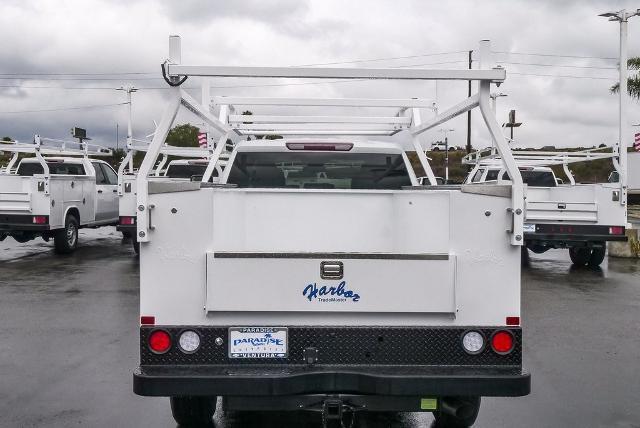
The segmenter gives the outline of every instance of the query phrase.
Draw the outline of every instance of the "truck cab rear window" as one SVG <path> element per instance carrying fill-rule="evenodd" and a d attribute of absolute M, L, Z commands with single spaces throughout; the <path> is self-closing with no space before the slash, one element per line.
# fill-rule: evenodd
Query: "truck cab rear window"
<path fill-rule="evenodd" d="M 523 182 L 529 186 L 534 187 L 556 187 L 557 185 L 552 172 L 546 171 L 540 171 L 520 170 Z"/>
<path fill-rule="evenodd" d="M 207 166 L 206 164 L 174 164 L 168 166 L 165 176 L 172 178 L 194 178 L 192 177 L 200 178 L 203 176 L 206 170 Z M 214 168 L 212 178 L 218 176 L 218 172 Z"/>
<path fill-rule="evenodd" d="M 60 162 L 47 162 L 50 174 L 55 175 L 85 175 L 84 167 L 80 164 L 75 164 Z M 42 165 L 40 163 L 30 162 L 20 164 L 17 170 L 17 175 L 24 176 L 32 176 L 36 174 L 42 174 L 44 173 Z"/>
<path fill-rule="evenodd" d="M 412 185 L 402 154 L 363 153 L 273 152 L 239 152 L 236 156 L 227 182 L 242 188 L 304 188 L 327 189 L 382 189 L 393 190 Z"/>

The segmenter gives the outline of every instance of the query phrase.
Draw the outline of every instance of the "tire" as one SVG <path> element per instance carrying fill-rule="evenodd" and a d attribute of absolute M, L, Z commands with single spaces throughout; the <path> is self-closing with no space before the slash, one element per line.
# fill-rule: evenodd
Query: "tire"
<path fill-rule="evenodd" d="M 432 426 L 435 428 L 464 428 L 471 427 L 476 421 L 479 411 L 481 401 L 481 397 L 449 397 L 441 400 L 452 404 L 461 403 L 472 406 L 466 414 L 459 417 L 440 411 L 434 412 L 435 422 Z"/>
<path fill-rule="evenodd" d="M 436 147 L 431 150 L 435 152 L 439 151 L 441 150 L 437 147 Z"/>
<path fill-rule="evenodd" d="M 135 237 L 131 237 L 133 238 L 131 240 L 133 249 L 136 255 L 139 255 L 140 249 L 140 244 Z"/>
<path fill-rule="evenodd" d="M 182 427 L 206 427 L 212 425 L 212 421 L 216 406 L 216 397 L 184 396 L 182 397 L 170 397 L 170 402 L 172 414 L 175 421 Z"/>
<path fill-rule="evenodd" d="M 68 254 L 73 252 L 77 248 L 79 223 L 77 218 L 73 215 L 67 215 L 64 228 L 56 231 L 54 237 L 54 242 L 55 252 L 62 254 Z"/>
<path fill-rule="evenodd" d="M 569 253 L 572 263 L 577 266 L 583 266 L 587 264 L 590 260 L 591 254 L 591 249 L 584 247 L 569 247 Z"/>
<path fill-rule="evenodd" d="M 594 247 L 592 250 L 591 255 L 587 264 L 591 267 L 597 267 L 601 265 L 604 260 L 606 252 L 606 247 L 604 243 L 603 242 L 601 247 Z"/>

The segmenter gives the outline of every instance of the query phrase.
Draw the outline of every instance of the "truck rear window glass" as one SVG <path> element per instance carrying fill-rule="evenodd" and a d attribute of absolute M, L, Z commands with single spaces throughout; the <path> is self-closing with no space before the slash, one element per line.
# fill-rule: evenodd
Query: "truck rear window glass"
<path fill-rule="evenodd" d="M 487 173 L 485 181 L 491 181 L 496 180 L 498 179 L 499 171 L 500 170 L 489 170 Z"/>
<path fill-rule="evenodd" d="M 173 164 L 168 166 L 165 176 L 172 178 L 191 178 L 193 177 L 200 178 L 204 175 L 207 165 L 205 164 Z M 214 169 L 212 177 L 218 177 L 218 172 Z"/>
<path fill-rule="evenodd" d="M 412 185 L 402 154 L 312 152 L 238 152 L 229 175 L 228 182 L 242 188 L 303 188 L 326 189 L 382 189 L 393 190 Z"/>
<path fill-rule="evenodd" d="M 532 187 L 553 187 L 557 186 L 553 173 L 549 171 L 541 171 L 521 170 L 522 179 L 524 183 Z"/>
<path fill-rule="evenodd" d="M 50 174 L 55 175 L 85 175 L 84 167 L 80 164 L 75 164 L 60 162 L 47 162 Z M 20 163 L 17 171 L 17 175 L 24 176 L 32 176 L 35 174 L 44 174 L 41 163 L 32 162 Z"/>

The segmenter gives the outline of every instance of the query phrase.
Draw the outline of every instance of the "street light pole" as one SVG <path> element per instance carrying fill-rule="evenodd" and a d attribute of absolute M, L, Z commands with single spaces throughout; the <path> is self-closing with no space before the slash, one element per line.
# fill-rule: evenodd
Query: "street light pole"
<path fill-rule="evenodd" d="M 443 132 L 445 136 L 444 141 L 445 139 L 445 184 L 448 184 L 449 178 L 449 155 L 448 138 L 447 136 L 448 132 L 452 132 L 456 130 L 454 129 L 439 129 L 439 132 Z"/>
<path fill-rule="evenodd" d="M 126 92 L 127 96 L 128 112 L 127 138 L 127 146 L 128 150 L 131 147 L 132 143 L 132 93 L 139 90 L 131 85 L 126 85 L 116 89 L 121 90 Z"/>
<path fill-rule="evenodd" d="M 640 15 L 640 8 L 632 13 L 628 13 L 624 9 L 616 12 L 609 12 L 598 15 L 607 18 L 611 21 L 618 21 L 620 25 L 619 58 L 619 133 L 618 156 L 619 174 L 621 190 L 620 201 L 625 206 L 627 198 L 627 140 L 624 134 L 624 127 L 626 123 L 627 97 L 627 36 L 628 18 L 638 15 Z"/>

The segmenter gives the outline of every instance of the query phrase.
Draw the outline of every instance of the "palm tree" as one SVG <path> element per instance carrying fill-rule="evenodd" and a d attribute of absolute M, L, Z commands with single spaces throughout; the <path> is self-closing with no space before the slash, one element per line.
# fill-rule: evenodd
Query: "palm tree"
<path fill-rule="evenodd" d="M 640 74 L 632 77 L 628 78 L 628 92 L 631 97 L 635 99 L 640 100 Z M 640 57 L 634 57 L 627 60 L 628 68 L 634 70 L 640 70 Z M 609 90 L 613 93 L 618 93 L 619 89 L 619 83 L 614 84 Z"/>

